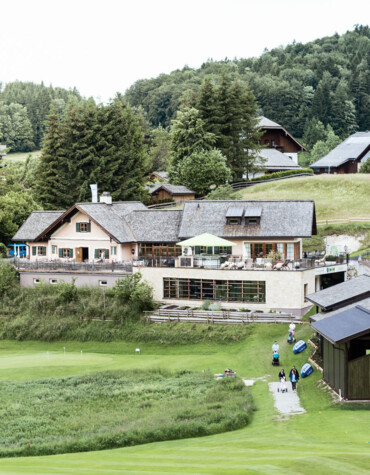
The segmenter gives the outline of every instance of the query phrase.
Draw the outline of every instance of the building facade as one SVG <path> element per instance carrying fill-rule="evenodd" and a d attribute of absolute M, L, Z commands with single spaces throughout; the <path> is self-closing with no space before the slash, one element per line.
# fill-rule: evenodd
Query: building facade
<path fill-rule="evenodd" d="M 226 308 L 246 307 L 250 309 L 284 311 L 302 315 L 311 305 L 304 297 L 322 287 L 322 276 L 335 275 L 345 281 L 347 266 L 342 262 L 323 262 L 314 258 L 304 258 L 302 250 L 302 239 L 317 234 L 314 201 L 187 201 L 181 210 L 150 210 L 139 202 L 112 202 L 105 195 L 103 203 L 77 203 L 66 211 L 33 212 L 13 238 L 17 242 L 27 242 L 27 258 L 18 261 L 22 285 L 36 285 L 43 280 L 50 283 L 76 278 L 76 285 L 91 285 L 110 286 L 127 273 L 140 271 L 144 279 L 153 286 L 155 300 L 179 305 L 200 304 L 205 300 L 216 301 Z M 177 243 L 207 233 L 227 240 L 230 245 L 181 247 Z"/>

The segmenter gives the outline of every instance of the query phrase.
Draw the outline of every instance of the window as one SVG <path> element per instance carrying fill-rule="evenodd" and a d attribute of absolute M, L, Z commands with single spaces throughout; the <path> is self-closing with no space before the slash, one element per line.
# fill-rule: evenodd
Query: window
<path fill-rule="evenodd" d="M 99 259 L 109 259 L 109 250 L 107 249 L 95 249 L 94 254 L 94 258 Z"/>
<path fill-rule="evenodd" d="M 294 260 L 294 244 L 292 243 L 288 243 L 287 246 L 287 254 L 286 259 L 293 260 Z"/>
<path fill-rule="evenodd" d="M 54 245 L 52 247 L 52 254 L 56 254 L 57 252 L 57 247 L 58 246 Z"/>
<path fill-rule="evenodd" d="M 213 247 L 199 246 L 195 246 L 194 250 L 194 254 L 197 255 L 201 254 L 216 255 L 224 254 L 231 255 L 232 253 L 231 246 L 217 246 Z"/>
<path fill-rule="evenodd" d="M 251 258 L 252 256 L 252 248 L 250 243 L 244 243 L 244 254 L 245 258 Z"/>
<path fill-rule="evenodd" d="M 107 281 L 105 280 L 99 280 L 99 286 L 103 286 L 104 287 L 108 285 Z"/>
<path fill-rule="evenodd" d="M 306 282 L 304 285 L 304 302 L 307 302 L 306 298 L 308 291 L 308 285 Z"/>
<path fill-rule="evenodd" d="M 73 249 L 64 248 L 60 248 L 59 251 L 59 258 L 73 258 Z"/>
<path fill-rule="evenodd" d="M 117 247 L 111 247 L 111 255 L 117 255 Z"/>
<path fill-rule="evenodd" d="M 245 224 L 248 225 L 256 225 L 260 224 L 260 218 L 258 217 L 246 217 L 245 220 Z"/>
<path fill-rule="evenodd" d="M 196 300 L 203 300 L 237 302 L 262 303 L 266 303 L 266 286 L 264 281 L 232 281 L 218 280 L 196 279 L 168 278 L 163 278 L 163 288 L 164 298 L 169 299 Z"/>
<path fill-rule="evenodd" d="M 277 243 L 276 247 L 277 251 L 277 252 L 281 254 L 281 258 L 284 259 L 284 244 L 282 243 Z"/>
<path fill-rule="evenodd" d="M 91 225 L 90 223 L 82 222 L 80 223 L 76 223 L 76 232 L 91 232 Z"/>
<path fill-rule="evenodd" d="M 40 256 L 46 256 L 46 247 L 44 246 L 37 246 L 37 255 Z"/>
<path fill-rule="evenodd" d="M 38 278 L 34 278 L 33 281 L 34 285 L 35 283 L 36 285 L 41 283 L 41 280 Z"/>
<path fill-rule="evenodd" d="M 56 285 L 58 283 L 57 279 L 49 279 L 49 283 L 52 285 Z"/>
<path fill-rule="evenodd" d="M 227 219 L 227 225 L 237 225 L 241 224 L 241 219 L 236 217 L 230 217 L 228 218 Z"/>

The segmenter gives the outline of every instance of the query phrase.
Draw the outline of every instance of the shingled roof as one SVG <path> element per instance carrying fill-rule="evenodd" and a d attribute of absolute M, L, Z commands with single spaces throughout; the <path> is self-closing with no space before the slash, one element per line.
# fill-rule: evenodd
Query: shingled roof
<path fill-rule="evenodd" d="M 362 159 L 370 149 L 370 132 L 358 132 L 353 134 L 332 150 L 326 155 L 309 166 L 312 168 L 322 168 L 337 167 L 348 161 L 353 160 Z"/>
<path fill-rule="evenodd" d="M 180 223 L 182 214 L 182 210 L 150 210 L 140 211 L 134 211 L 128 215 L 125 219 L 132 232 L 135 237 L 137 242 L 177 242 Z"/>
<path fill-rule="evenodd" d="M 40 234 L 54 222 L 62 215 L 63 215 L 65 211 L 61 210 L 57 211 L 33 211 L 27 219 L 12 238 L 13 241 L 32 241 L 37 238 Z"/>
<path fill-rule="evenodd" d="M 209 233 L 224 238 L 243 238 L 262 237 L 266 238 L 291 237 L 310 237 L 316 233 L 316 223 L 314 201 L 309 200 L 295 201 L 220 201 L 203 201 L 191 200 L 184 203 L 182 220 L 178 238 L 183 239 L 205 233 Z M 246 217 L 248 208 L 262 208 L 260 224 L 254 225 L 231 225 L 226 224 L 226 215 L 229 207 L 244 207 Z"/>
<path fill-rule="evenodd" d="M 264 168 L 274 170 L 276 169 L 281 170 L 297 169 L 302 168 L 298 164 L 293 161 L 290 157 L 283 153 L 275 149 L 261 149 L 258 153 L 259 155 L 267 160 L 263 165 Z"/>
<path fill-rule="evenodd" d="M 331 310 L 340 307 L 342 307 L 348 303 L 360 300 L 366 297 L 370 297 L 370 275 L 366 274 L 360 276 L 328 288 L 306 296 L 305 298 L 325 311 Z"/>
<path fill-rule="evenodd" d="M 159 184 L 151 185 L 148 187 L 149 193 L 150 194 L 152 195 L 162 189 L 166 191 L 171 195 L 195 195 L 195 192 L 191 190 L 185 186 L 181 185 L 174 185 L 166 183 L 157 183 Z"/>
<path fill-rule="evenodd" d="M 79 211 L 86 214 L 89 218 L 103 229 L 118 243 L 141 242 L 177 242 L 183 239 L 196 236 L 204 233 L 208 233 L 225 238 L 262 237 L 266 238 L 303 237 L 309 237 L 316 232 L 314 201 L 199 201 L 190 200 L 185 203 L 183 210 L 149 210 L 140 202 L 121 202 L 109 204 L 103 203 L 78 203 L 66 211 L 40 211 L 32 213 L 13 238 L 16 241 L 41 241 L 47 239 L 64 223 Z M 227 224 L 226 217 L 229 209 L 234 207 L 240 208 L 239 212 L 242 224 L 235 225 Z M 245 217 L 261 216 L 259 224 L 245 224 Z"/>

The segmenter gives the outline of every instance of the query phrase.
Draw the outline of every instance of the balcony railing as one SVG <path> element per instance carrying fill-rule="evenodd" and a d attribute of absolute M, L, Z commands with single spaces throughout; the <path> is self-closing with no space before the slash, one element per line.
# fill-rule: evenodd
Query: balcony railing
<path fill-rule="evenodd" d="M 269 271 L 282 270 L 297 271 L 305 269 L 311 269 L 319 267 L 331 266 L 348 262 L 344 256 L 332 257 L 330 261 L 326 261 L 325 257 L 315 256 L 304 258 L 280 261 L 273 261 L 272 259 L 264 258 L 249 259 L 242 256 L 226 256 L 208 255 L 209 256 L 196 255 L 192 256 L 184 256 L 164 258 L 160 257 L 140 257 L 134 258 L 132 265 L 135 267 L 170 267 L 193 268 L 215 269 L 226 270 L 262 270 Z"/>
<path fill-rule="evenodd" d="M 80 272 L 84 273 L 103 272 L 132 273 L 132 262 L 111 262 L 107 261 L 103 262 L 75 262 L 74 260 L 68 261 L 60 260 L 62 259 L 48 260 L 44 259 L 40 260 L 31 261 L 27 259 L 16 258 L 11 260 L 13 264 L 18 270 L 31 271 L 45 271 L 68 272 Z"/>

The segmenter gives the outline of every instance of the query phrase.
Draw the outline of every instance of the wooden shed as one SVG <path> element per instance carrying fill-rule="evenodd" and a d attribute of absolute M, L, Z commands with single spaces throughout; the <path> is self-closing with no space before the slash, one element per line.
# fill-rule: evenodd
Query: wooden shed
<path fill-rule="evenodd" d="M 323 378 L 331 387 L 346 399 L 355 400 L 370 400 L 370 297 L 344 308 L 325 314 L 323 318 L 312 323 L 312 327 L 322 338 L 321 348 L 323 360 Z"/>

